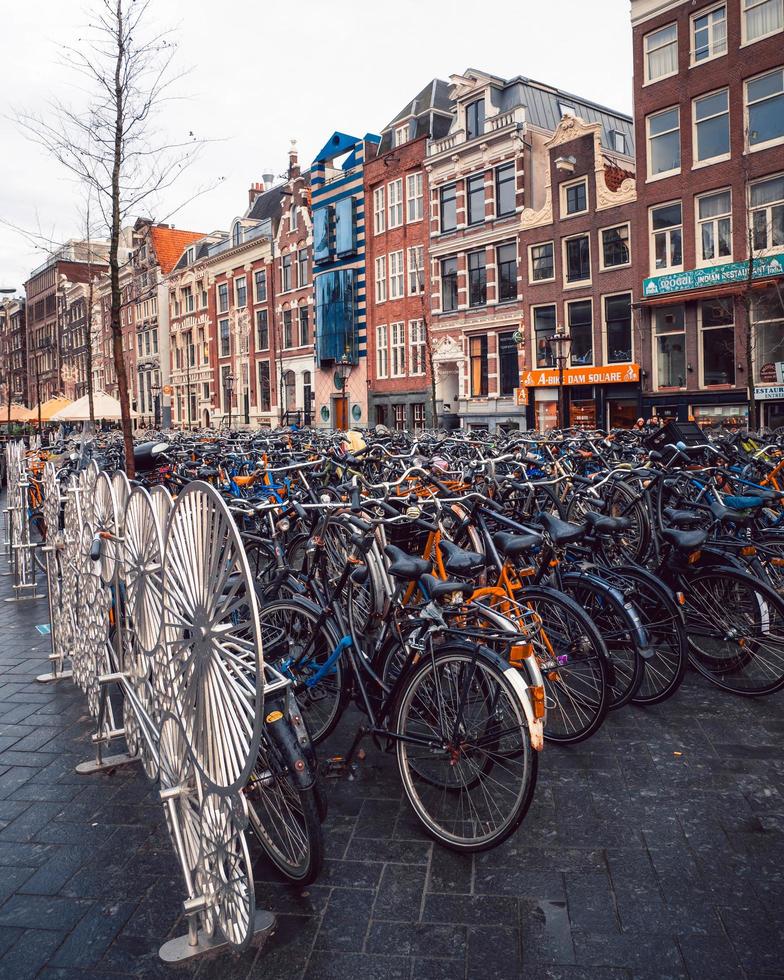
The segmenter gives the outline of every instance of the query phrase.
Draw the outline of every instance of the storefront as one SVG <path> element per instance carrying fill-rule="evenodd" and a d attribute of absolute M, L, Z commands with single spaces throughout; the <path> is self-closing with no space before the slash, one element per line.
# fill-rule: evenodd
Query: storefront
<path fill-rule="evenodd" d="M 604 429 L 633 426 L 640 413 L 639 364 L 565 369 L 563 373 L 565 425 L 586 429 Z M 527 426 L 544 432 L 559 426 L 559 372 L 552 368 L 527 371 L 521 379 L 521 386 L 528 390 Z"/>
<path fill-rule="evenodd" d="M 760 419 L 760 425 L 768 427 L 772 429 L 784 427 L 784 383 L 779 384 L 761 385 L 755 386 L 755 397 L 757 402 Z"/>

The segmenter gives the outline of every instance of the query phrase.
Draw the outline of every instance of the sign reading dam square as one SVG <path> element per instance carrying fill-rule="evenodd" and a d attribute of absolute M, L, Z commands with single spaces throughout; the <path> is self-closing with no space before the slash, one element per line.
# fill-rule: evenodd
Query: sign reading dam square
<path fill-rule="evenodd" d="M 645 297 L 662 295 L 708 287 L 742 283 L 748 279 L 748 262 L 737 262 L 689 270 L 682 272 L 647 278 L 643 280 L 643 293 Z M 755 280 L 784 274 L 784 252 L 776 255 L 760 257 L 753 260 L 752 278 Z"/>

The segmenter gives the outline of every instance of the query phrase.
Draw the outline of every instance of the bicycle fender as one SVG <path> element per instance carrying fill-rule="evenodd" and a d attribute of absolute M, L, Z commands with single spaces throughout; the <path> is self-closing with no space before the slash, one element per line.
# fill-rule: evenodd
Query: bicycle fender
<path fill-rule="evenodd" d="M 628 601 L 622 593 L 604 580 L 597 576 L 580 572 L 568 572 L 563 575 L 564 582 L 586 580 L 600 585 L 601 589 L 612 595 L 613 599 L 621 604 L 630 619 L 632 627 L 631 633 L 633 641 L 643 659 L 650 660 L 655 655 L 655 651 L 651 646 L 648 634 L 633 603 Z"/>

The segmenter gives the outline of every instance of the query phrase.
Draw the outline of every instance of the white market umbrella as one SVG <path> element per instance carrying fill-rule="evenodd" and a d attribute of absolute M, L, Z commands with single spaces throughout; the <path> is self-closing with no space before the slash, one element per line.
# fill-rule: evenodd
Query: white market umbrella
<path fill-rule="evenodd" d="M 121 419 L 121 406 L 118 400 L 102 391 L 96 391 L 93 396 L 94 412 L 94 419 L 115 421 Z M 51 421 L 64 422 L 74 422 L 90 420 L 89 402 L 89 395 L 85 395 L 52 416 Z M 135 417 L 136 413 L 131 411 L 130 416 Z"/>

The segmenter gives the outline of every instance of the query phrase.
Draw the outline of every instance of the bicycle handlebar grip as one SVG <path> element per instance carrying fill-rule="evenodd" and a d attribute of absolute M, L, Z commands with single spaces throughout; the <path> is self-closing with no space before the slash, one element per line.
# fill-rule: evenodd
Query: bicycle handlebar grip
<path fill-rule="evenodd" d="M 95 537 L 91 543 L 89 555 L 90 559 L 95 562 L 99 561 L 101 557 L 101 541 L 100 537 Z"/>

